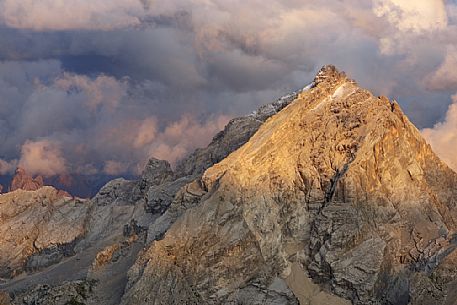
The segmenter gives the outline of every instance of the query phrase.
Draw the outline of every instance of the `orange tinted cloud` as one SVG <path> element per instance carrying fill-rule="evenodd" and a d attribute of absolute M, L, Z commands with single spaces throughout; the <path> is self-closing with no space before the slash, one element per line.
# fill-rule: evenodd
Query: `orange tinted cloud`
<path fill-rule="evenodd" d="M 425 138 L 431 145 L 434 151 L 453 169 L 457 172 L 457 156 L 456 152 L 457 144 L 457 94 L 452 97 L 453 103 L 449 107 L 444 121 L 437 124 L 432 128 L 422 129 L 422 133 Z"/>
<path fill-rule="evenodd" d="M 103 172 L 109 175 L 119 175 L 128 172 L 128 165 L 125 164 L 121 162 L 112 160 L 107 160 L 104 165 Z"/>
<path fill-rule="evenodd" d="M 28 141 L 23 144 L 21 151 L 21 157 L 19 161 L 19 166 L 23 168 L 32 175 L 40 174 L 48 176 L 66 173 L 67 169 L 65 160 L 58 144 L 48 140 L 39 140 L 35 141 Z"/>
<path fill-rule="evenodd" d="M 227 124 L 230 118 L 224 115 L 222 115 L 204 122 L 200 122 L 189 116 L 184 116 L 178 121 L 174 122 L 167 126 L 163 132 L 158 135 L 156 142 L 152 143 L 148 150 L 148 155 L 161 159 L 167 160 L 173 164 L 180 159 L 184 157 L 188 153 L 199 147 L 203 147 L 210 143 L 211 138 Z"/>
<path fill-rule="evenodd" d="M 3 0 L 0 4 L 0 15 L 7 25 L 15 28 L 41 30 L 95 29 L 101 29 L 105 30 L 122 27 L 136 25 L 140 24 L 140 20 L 145 14 L 145 1 L 135 0 L 86 0 L 66 1 L 44 0 L 37 1 L 31 0 Z"/>
<path fill-rule="evenodd" d="M 145 146 L 146 145 L 151 143 L 155 138 L 157 134 L 157 121 L 155 118 L 151 117 L 152 118 L 148 118 L 141 122 L 137 129 L 136 134 L 134 138 L 133 146 L 136 148 L 140 148 Z"/>

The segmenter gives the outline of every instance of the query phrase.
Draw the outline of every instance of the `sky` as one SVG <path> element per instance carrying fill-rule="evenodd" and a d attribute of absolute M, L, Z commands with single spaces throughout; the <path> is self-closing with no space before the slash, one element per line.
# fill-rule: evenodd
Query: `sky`
<path fill-rule="evenodd" d="M 54 175 L 70 173 L 122 175 L 139 173 L 149 157 L 164 159 L 174 163 L 196 148 L 207 145 L 213 136 L 233 117 L 249 113 L 259 106 L 308 84 L 320 67 L 326 64 L 334 64 L 376 95 L 384 95 L 396 100 L 447 164 L 457 170 L 457 154 L 453 153 L 457 145 L 457 2 L 440 0 L 324 0 L 320 1 L 278 0 L 109 0 L 0 0 L 0 174 L 10 174 L 19 165 L 33 174 Z"/>

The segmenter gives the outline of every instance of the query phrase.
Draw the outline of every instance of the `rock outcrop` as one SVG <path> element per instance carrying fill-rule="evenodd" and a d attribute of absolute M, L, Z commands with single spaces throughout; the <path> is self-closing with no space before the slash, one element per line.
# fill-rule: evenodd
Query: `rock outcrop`
<path fill-rule="evenodd" d="M 12 305 L 81 305 L 85 305 L 91 292 L 96 284 L 94 281 L 90 281 L 78 280 L 80 281 L 66 282 L 57 287 L 52 287 L 48 285 L 39 285 L 30 291 L 25 293 L 20 293 L 16 295 L 14 301 L 10 301 Z"/>
<path fill-rule="evenodd" d="M 9 189 L 10 191 L 14 191 L 20 189 L 28 191 L 34 191 L 39 189 L 44 186 L 43 178 L 42 176 L 38 176 L 34 178 L 28 174 L 25 170 L 25 169 L 18 167 L 13 178 Z"/>
<path fill-rule="evenodd" d="M 418 295 L 414 280 L 418 277 L 432 280 L 437 267 L 454 251 L 457 213 L 457 175 L 438 159 L 416 129 L 402 113 L 397 103 L 382 97 L 375 97 L 330 65 L 322 69 L 314 80 L 314 87 L 299 94 L 294 102 L 266 121 L 245 145 L 205 172 L 202 178 L 187 186 L 198 185 L 200 190 L 193 199 L 178 195 L 168 212 L 175 206 L 187 207 L 159 241 L 154 242 L 130 271 L 130 283 L 122 304 L 247 304 L 259 299 L 264 304 L 297 304 L 298 299 L 312 299 L 299 291 L 311 279 L 327 293 L 339 296 L 338 303 L 348 299 L 354 304 L 407 304 L 412 301 L 419 305 L 425 294 Z M 442 298 L 428 304 L 444 304 L 453 300 L 445 292 Z M 447 271 L 447 282 L 455 281 L 457 274 Z"/>
<path fill-rule="evenodd" d="M 75 242 L 85 234 L 84 223 L 88 206 L 85 202 L 69 197 L 65 197 L 57 190 L 51 187 L 43 187 L 34 192 L 20 190 L 0 195 L 0 278 L 6 278 L 13 277 L 25 271 L 29 272 L 42 269 L 60 261 L 65 257 L 73 254 Z"/>

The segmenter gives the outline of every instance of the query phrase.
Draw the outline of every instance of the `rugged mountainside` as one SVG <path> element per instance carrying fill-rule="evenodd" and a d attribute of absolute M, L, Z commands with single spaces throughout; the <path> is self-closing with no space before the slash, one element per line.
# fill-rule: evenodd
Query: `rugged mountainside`
<path fill-rule="evenodd" d="M 134 263 L 139 252 L 145 245 L 164 233 L 177 217 L 179 213 L 168 213 L 168 209 L 178 192 L 181 197 L 192 197 L 191 188 L 185 186 L 196 178 L 201 177 L 202 172 L 244 144 L 257 130 L 263 121 L 293 101 L 293 96 L 286 96 L 269 105 L 264 106 L 251 115 L 233 120 L 216 136 L 207 148 L 198 150 L 179 164 L 182 170 L 172 171 L 168 162 L 152 158 L 145 168 L 140 178 L 135 181 L 116 179 L 106 184 L 91 201 L 83 201 L 83 210 L 80 204 L 59 206 L 52 210 L 56 215 L 61 213 L 61 209 L 74 209 L 69 213 L 77 216 L 78 224 L 69 222 L 69 226 L 83 224 L 83 235 L 76 229 L 72 241 L 56 238 L 47 248 L 39 251 L 52 255 L 54 265 L 47 268 L 48 260 L 37 260 L 45 264 L 35 264 L 35 268 L 27 268 L 26 262 L 35 254 L 31 251 L 22 253 L 21 261 L 14 274 L 6 273 L 0 277 L 0 291 L 5 291 L 0 296 L 0 304 L 7 303 L 3 299 L 12 297 L 12 304 L 66 304 L 70 301 L 86 304 L 119 304 L 127 281 L 127 271 Z M 0 215 L 11 203 L 14 207 L 18 201 L 14 197 L 18 192 L 23 195 L 19 200 L 33 203 L 28 209 L 42 209 L 41 202 L 54 202 L 55 197 L 40 196 L 44 192 L 53 188 L 45 187 L 36 191 L 23 192 L 19 191 L 0 195 Z M 17 239 L 33 240 L 32 233 L 27 229 L 21 232 Z M 37 217 L 36 225 L 46 228 L 47 219 Z M 22 217 L 14 215 L 8 220 L 22 222 Z M 71 249 L 66 253 L 71 256 L 61 255 L 61 249 Z M 0 226 L 9 229 L 8 222 L 0 222 Z M 155 229 L 149 234 L 147 229 L 151 226 Z M 64 232 L 72 229 L 65 227 L 60 227 Z M 12 279 L 7 279 L 12 275 L 20 274 Z M 7 265 L 1 270 L 9 270 Z M 43 230 L 44 234 L 51 233 Z M 19 274 L 22 270 L 27 273 Z"/>
<path fill-rule="evenodd" d="M 265 123 L 246 144 L 218 164 L 207 170 L 201 180 L 189 185 L 200 190 L 191 192 L 199 199 L 176 198 L 175 206 L 192 206 L 169 229 L 162 240 L 154 242 L 131 271 L 130 282 L 123 304 L 178 304 L 185 300 L 190 303 L 227 304 L 251 304 L 255 299 L 261 304 L 307 303 L 312 300 L 299 289 L 306 286 L 309 277 L 328 291 L 357 304 L 407 304 L 411 298 L 417 303 L 423 302 L 422 297 L 412 293 L 421 291 L 424 281 L 434 281 L 436 266 L 456 248 L 453 239 L 456 226 L 457 175 L 437 158 L 395 102 L 391 103 L 385 98 L 376 98 L 332 67 L 326 67 L 316 76 L 314 88 L 300 94 L 294 102 Z M 450 302 L 448 291 L 453 291 L 455 284 L 453 274 L 432 288 L 436 305 Z"/>
<path fill-rule="evenodd" d="M 21 252 L 20 258 L 0 260 L 0 289 L 5 291 L 0 300 L 14 304 L 304 304 L 322 305 L 327 304 L 457 304 L 457 245 L 455 235 L 457 223 L 457 175 L 438 159 L 416 129 L 403 114 L 397 103 L 382 97 L 375 97 L 330 65 L 319 72 L 311 86 L 263 107 L 249 116 L 232 120 L 207 148 L 198 150 L 180 163 L 174 172 L 166 161 L 151 159 L 138 181 L 119 179 L 110 182 L 90 201 L 77 201 L 53 195 L 53 188 L 45 188 L 32 192 L 18 191 L 0 196 L 0 227 L 11 244 L 0 247 L 0 259 Z M 71 220 L 62 224 L 62 218 Z"/>

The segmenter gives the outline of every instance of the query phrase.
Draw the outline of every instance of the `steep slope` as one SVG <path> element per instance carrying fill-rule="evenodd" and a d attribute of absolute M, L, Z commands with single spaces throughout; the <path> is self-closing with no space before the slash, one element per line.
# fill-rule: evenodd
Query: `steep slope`
<path fill-rule="evenodd" d="M 207 147 L 198 149 L 182 160 L 178 162 L 176 169 L 176 173 L 178 177 L 200 175 L 208 168 L 221 161 L 231 153 L 246 143 L 265 121 L 291 103 L 302 92 L 308 90 L 310 86 L 304 88 L 280 98 L 272 103 L 264 105 L 249 115 L 232 119 L 223 130 L 218 133 Z"/>
<path fill-rule="evenodd" d="M 177 220 L 165 234 L 162 240 L 154 242 L 130 271 L 130 280 L 123 304 L 310 304 L 344 303 L 346 299 L 356 304 L 425 304 L 424 283 L 440 283 L 428 288 L 434 292 L 430 304 L 451 304 L 457 274 L 440 263 L 454 255 L 457 212 L 457 175 L 438 159 L 395 102 L 391 103 L 384 97 L 378 99 L 331 66 L 325 66 L 316 77 L 312 88 L 299 94 L 294 102 L 265 122 L 248 142 L 221 162 L 207 170 L 201 179 L 189 184 L 175 199 L 169 210 L 178 211 Z M 317 293 L 311 289 L 310 278 L 324 291 Z M 440 268 L 446 269 L 445 276 L 436 275 Z M 328 292 L 343 298 L 337 299 Z"/>
<path fill-rule="evenodd" d="M 66 217 L 76 217 L 75 222 L 70 221 L 67 226 L 61 226 L 56 234 L 78 234 L 78 239 L 68 245 L 71 251 L 64 252 L 66 257 L 54 252 L 60 249 L 60 244 L 66 242 L 55 239 L 51 248 L 44 251 L 57 259 L 48 261 L 39 268 L 26 268 L 27 274 L 0 282 L 0 290 L 5 290 L 13 297 L 12 304 L 66 304 L 67 300 L 82 301 L 82 296 L 74 293 L 89 285 L 91 293 L 85 292 L 84 304 L 118 304 L 127 281 L 127 271 L 133 264 L 140 250 L 157 236 L 161 236 L 176 219 L 178 215 L 166 212 L 178 192 L 178 197 L 194 198 L 191 187 L 183 187 L 197 177 L 201 177 L 203 171 L 244 144 L 266 119 L 284 107 L 293 100 L 294 95 L 290 95 L 262 107 L 251 115 L 232 120 L 213 140 L 207 148 L 198 150 L 182 162 L 184 170 L 173 172 L 168 162 L 152 158 L 137 181 L 129 181 L 122 179 L 116 179 L 106 184 L 91 201 L 85 201 L 84 211 L 76 210 Z M 24 206 L 23 213 L 40 215 L 49 212 L 45 206 L 40 206 L 40 202 L 53 201 L 45 195 L 40 196 L 42 189 L 32 192 L 24 192 L 24 196 L 15 200 L 10 193 L 5 198 L 5 203 L 14 205 L 30 198 L 39 200 L 33 205 Z M 22 215 L 13 215 L 9 220 L 0 226 L 8 230 L 8 223 L 21 219 Z M 24 226 L 24 232 L 15 232 L 22 229 L 14 226 L 13 233 L 18 239 L 20 234 L 27 235 L 30 229 Z M 29 260 L 35 253 L 25 251 L 21 257 L 23 261 Z M 36 218 L 37 225 L 46 225 L 48 218 Z M 77 229 L 83 223 L 82 233 Z M 148 226 L 154 228 L 149 235 Z M 60 212 L 59 207 L 51 213 Z M 0 266 L 0 272 L 6 270 Z"/>

